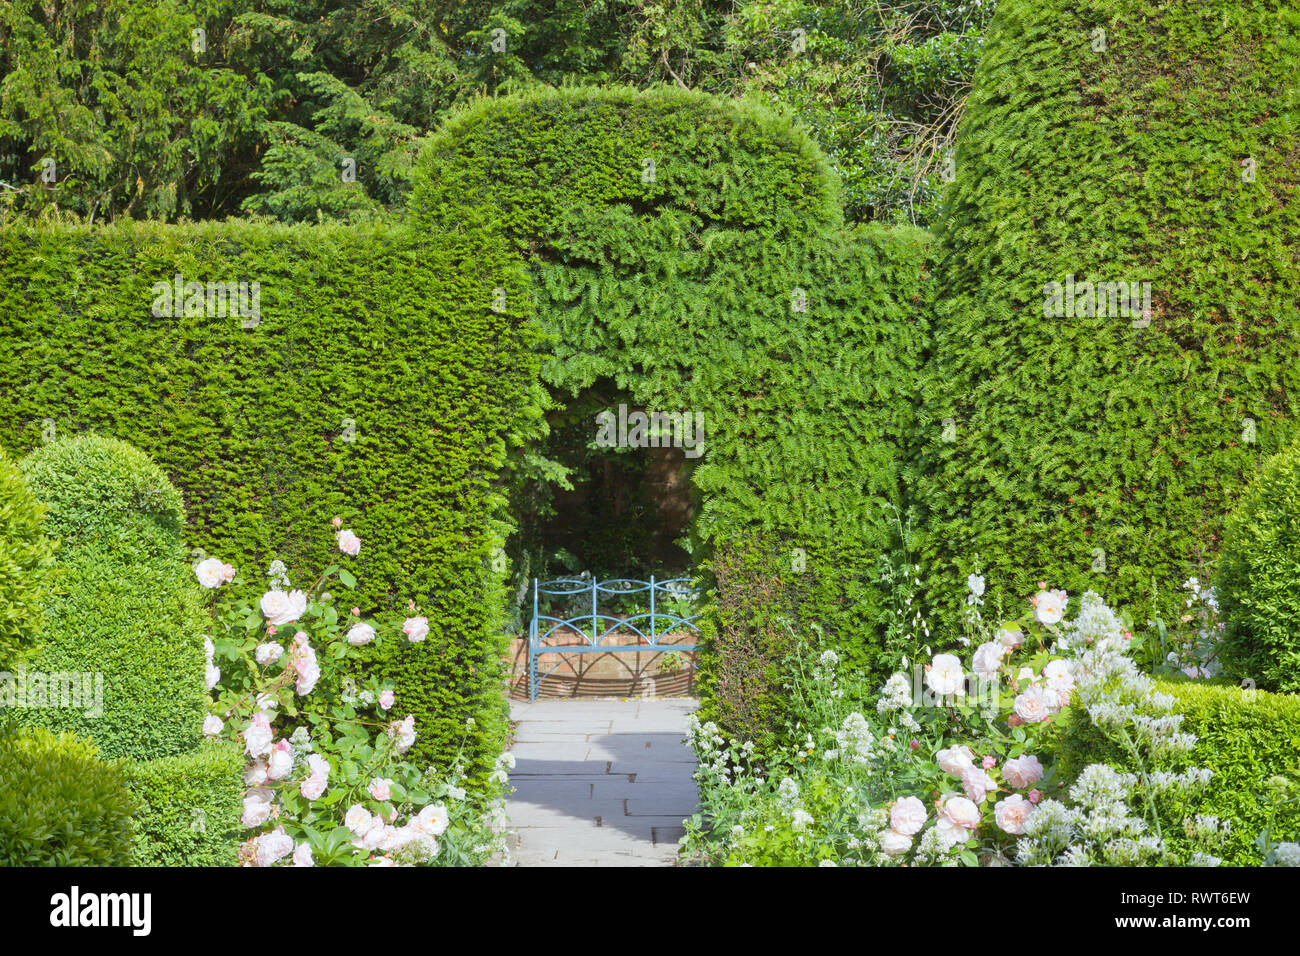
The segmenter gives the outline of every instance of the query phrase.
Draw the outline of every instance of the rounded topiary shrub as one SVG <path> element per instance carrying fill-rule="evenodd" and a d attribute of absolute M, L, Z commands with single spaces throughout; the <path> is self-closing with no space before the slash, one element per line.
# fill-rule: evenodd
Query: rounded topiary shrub
<path fill-rule="evenodd" d="M 56 735 L 38 728 L 0 736 L 0 866 L 126 866 L 130 860 L 133 830 L 132 817 L 137 804 L 125 786 L 119 768 L 98 758 L 95 746 L 70 734 Z"/>
<path fill-rule="evenodd" d="M 1182 582 L 1212 566 L 1222 541 L 1223 519 L 1264 458 L 1291 443 L 1300 409 L 1300 265 L 1293 240 L 1300 228 L 1300 167 L 1294 158 L 1300 13 L 1290 0 L 1204 0 L 1180 5 L 1150 0 L 999 0 L 957 139 L 955 180 L 946 196 L 926 407 L 918 443 L 921 477 L 911 496 L 925 517 L 928 585 L 947 622 L 961 619 L 967 573 L 981 569 L 988 583 L 985 605 L 1016 611 L 1040 579 L 1077 595 L 1091 588 L 1130 610 L 1139 626 L 1158 615 L 1170 622 L 1179 611 Z"/>
<path fill-rule="evenodd" d="M 24 650 L 31 646 L 40 627 L 42 601 L 50 582 L 53 544 L 42 532 L 43 508 L 27 486 L 18 468 L 0 453 L 0 670 L 9 669 Z"/>
<path fill-rule="evenodd" d="M 1259 688 L 1292 693 L 1300 691 L 1300 443 L 1270 459 L 1227 521 L 1224 546 L 1216 580 L 1216 592 L 1227 626 L 1220 656 L 1226 673 L 1236 678 L 1253 680 Z"/>
<path fill-rule="evenodd" d="M 180 495 L 154 461 L 133 446 L 115 439 L 86 435 L 59 439 L 35 451 L 21 465 L 34 493 L 49 509 L 48 528 L 60 538 L 57 563 L 63 574 L 58 595 L 48 603 L 42 645 L 30 662 L 26 679 L 26 705 L 15 712 L 24 723 L 73 732 L 93 740 L 105 756 L 150 759 L 185 752 L 197 746 L 205 710 L 203 634 L 205 621 L 197 582 L 184 558 L 181 536 L 183 513 Z"/>

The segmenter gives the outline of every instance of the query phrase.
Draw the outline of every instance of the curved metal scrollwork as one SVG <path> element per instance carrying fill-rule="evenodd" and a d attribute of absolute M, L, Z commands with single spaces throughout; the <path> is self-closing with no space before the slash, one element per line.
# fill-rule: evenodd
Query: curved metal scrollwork
<path fill-rule="evenodd" d="M 653 575 L 649 581 L 632 579 L 586 580 L 578 578 L 558 579 L 540 582 L 534 578 L 533 612 L 529 634 L 529 697 L 534 702 L 540 681 L 563 663 L 564 656 L 570 654 L 632 652 L 689 652 L 697 649 L 697 644 L 662 643 L 660 638 L 686 628 L 699 634 L 698 612 L 685 616 L 657 607 L 657 596 L 666 595 L 676 600 L 694 600 L 700 592 L 685 578 L 656 581 Z M 569 618 L 540 614 L 540 598 L 542 594 L 561 596 L 590 595 L 590 611 Z M 648 592 L 649 611 L 627 616 L 600 613 L 601 595 L 623 597 Z M 544 673 L 538 673 L 538 656 L 543 653 L 559 653 L 562 659 Z M 612 634 L 629 632 L 638 636 L 638 643 L 625 645 L 603 643 Z M 563 645 L 543 643 L 560 629 L 565 629 L 564 639 L 571 642 Z"/>

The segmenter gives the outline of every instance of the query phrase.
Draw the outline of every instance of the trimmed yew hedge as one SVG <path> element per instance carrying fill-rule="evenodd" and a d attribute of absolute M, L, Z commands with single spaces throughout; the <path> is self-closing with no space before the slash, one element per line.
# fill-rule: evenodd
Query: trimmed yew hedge
<path fill-rule="evenodd" d="M 1139 623 L 1158 613 L 1173 621 L 1182 581 L 1194 574 L 1206 581 L 1219 549 L 1224 517 L 1263 459 L 1295 437 L 1300 375 L 1296 337 L 1300 329 L 1300 164 L 1296 162 L 1300 12 L 1290 0 L 1210 0 L 1182 5 L 1146 0 L 1000 0 L 957 139 L 956 172 L 941 225 L 934 345 L 919 480 L 911 497 L 925 517 L 931 598 L 955 619 L 965 576 L 979 564 L 989 584 L 986 602 L 1019 602 L 1043 579 L 1076 595 L 1092 589 L 1131 609 Z M 1053 317 L 1044 287 L 1072 276 L 1078 282 L 1150 282 L 1150 314 L 1094 314 Z M 942 420 L 953 419 L 956 440 L 942 441 Z"/>
<path fill-rule="evenodd" d="M 332 559 L 329 520 L 339 514 L 364 542 L 359 559 L 351 562 L 361 586 L 339 600 L 373 610 L 418 601 L 432 631 L 424 644 L 398 647 L 378 666 L 396 676 L 398 697 L 417 716 L 417 756 L 447 759 L 461 749 L 468 717 L 477 722 L 465 746 L 476 770 L 487 771 L 504 738 L 504 708 L 499 692 L 502 597 L 488 560 L 500 537 L 500 501 L 493 487 L 515 417 L 527 416 L 536 372 L 519 320 L 527 298 L 518 293 L 523 275 L 499 240 L 480 230 L 462 229 L 445 238 L 388 228 L 296 227 L 227 223 L 186 226 L 127 225 L 104 228 L 11 228 L 0 233 L 0 335 L 7 357 L 0 365 L 0 444 L 20 455 L 50 437 L 91 431 L 128 440 L 153 456 L 180 489 L 190 520 L 188 547 L 192 561 L 210 553 L 240 567 L 255 591 L 274 556 L 299 575 L 316 574 Z M 184 282 L 249 283 L 258 283 L 260 313 L 252 320 L 228 314 L 160 314 L 158 283 L 173 284 L 178 274 Z M 504 311 L 492 308 L 497 288 L 509 290 Z"/>

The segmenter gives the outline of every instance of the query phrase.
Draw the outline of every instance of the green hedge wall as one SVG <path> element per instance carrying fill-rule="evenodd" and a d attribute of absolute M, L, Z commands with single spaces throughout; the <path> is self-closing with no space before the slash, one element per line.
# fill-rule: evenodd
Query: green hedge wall
<path fill-rule="evenodd" d="M 811 140 L 787 117 L 758 106 L 673 90 L 574 89 L 526 93 L 479 103 L 451 121 L 430 141 L 415 177 L 410 216 L 416 230 L 447 231 L 466 221 L 497 220 L 531 268 L 538 329 L 546 342 L 542 376 L 557 394 L 573 394 L 607 377 L 649 410 L 703 413 L 707 448 L 691 473 L 702 500 L 694 532 L 698 541 L 748 548 L 759 534 L 763 548 L 787 555 L 769 584 L 790 594 L 765 593 L 776 607 L 821 624 L 861 667 L 873 666 L 883 654 L 869 623 L 879 597 L 869 585 L 879 552 L 892 541 L 919 367 L 928 343 L 929 243 L 922 230 L 844 227 L 835 175 Z M 755 633 L 731 627 L 732 640 L 709 651 L 715 660 L 757 651 Z M 811 578 L 801 581 L 791 558 L 802 547 Z M 751 584 L 732 578 L 733 586 L 754 597 Z M 766 678 L 761 695 L 780 690 Z"/>
<path fill-rule="evenodd" d="M 238 866 L 238 848 L 244 829 L 240 821 L 244 790 L 243 775 L 245 760 L 239 744 L 229 741 L 203 741 L 197 749 L 182 754 L 139 763 L 124 763 L 125 783 L 140 803 L 133 819 L 134 841 L 130 866 Z"/>
<path fill-rule="evenodd" d="M 29 695 L 36 672 L 46 674 L 52 692 L 55 674 L 74 674 L 81 693 L 80 707 L 31 706 L 14 711 L 18 720 L 92 739 L 104 756 L 145 760 L 186 752 L 197 745 L 206 708 L 202 638 L 207 622 L 194 577 L 184 558 L 182 539 L 184 515 L 180 494 L 150 457 L 123 441 L 87 435 L 60 438 L 36 450 L 21 463 L 33 493 L 48 509 L 47 526 L 59 541 L 60 593 L 48 602 L 40 648 L 28 660 Z"/>
<path fill-rule="evenodd" d="M 0 672 L 9 671 L 33 645 L 42 622 L 42 603 L 52 582 L 52 558 L 54 543 L 43 534 L 44 509 L 27 486 L 17 466 L 0 452 Z"/>
<path fill-rule="evenodd" d="M 1076 595 L 1091 587 L 1146 620 L 1153 610 L 1172 621 L 1181 582 L 1192 573 L 1208 580 L 1226 512 L 1263 457 L 1296 436 L 1294 401 L 1299 384 L 1300 268 L 1294 237 L 1300 229 L 1300 170 L 1295 153 L 1300 108 L 1300 11 L 1288 0 L 1209 0 L 1181 5 L 1149 0 L 1000 0 L 957 139 L 956 174 L 941 222 L 935 336 L 915 504 L 927 514 L 929 582 L 936 602 L 955 614 L 966 574 L 979 562 L 989 583 L 988 599 L 1022 600 L 1041 578 Z M 1150 282 L 1150 316 L 1103 315 L 1045 318 L 1045 285 L 1067 279 Z M 944 418 L 955 420 L 955 441 L 940 439 Z"/>
<path fill-rule="evenodd" d="M 353 564 L 362 590 L 339 598 L 371 610 L 419 600 L 432 628 L 426 643 L 400 647 L 382 666 L 398 676 L 398 696 L 418 719 L 417 756 L 446 757 L 461 747 L 467 717 L 479 721 L 466 749 L 484 770 L 501 741 L 499 590 L 487 560 L 502 536 L 499 496 L 492 487 L 515 422 L 529 419 L 536 374 L 519 320 L 528 297 L 520 293 L 525 276 L 498 238 L 466 227 L 446 236 L 384 228 L 280 227 L 246 222 L 173 227 L 139 224 L 108 228 L 13 228 L 0 233 L 0 340 L 14 360 L 0 365 L 0 445 L 22 453 L 50 435 L 90 430 L 128 439 L 154 456 L 179 486 L 190 516 L 192 557 L 219 555 L 257 583 L 277 555 L 305 582 L 333 558 L 329 519 L 338 514 L 362 537 L 362 554 Z M 187 282 L 240 282 L 259 283 L 260 315 L 256 323 L 227 315 L 155 317 L 156 285 L 179 275 Z M 507 290 L 504 311 L 492 308 L 497 288 Z"/>
<path fill-rule="evenodd" d="M 1294 841 L 1300 837 L 1300 806 L 1272 808 L 1268 801 L 1270 777 L 1285 776 L 1294 785 L 1300 782 L 1300 697 L 1256 691 L 1248 693 L 1238 686 L 1181 679 L 1157 679 L 1158 690 L 1176 697 L 1174 712 L 1186 715 L 1181 729 L 1199 737 L 1188 759 L 1190 765 L 1210 769 L 1214 775 L 1205 793 L 1169 809 L 1161 824 L 1167 838 L 1182 843 L 1181 819 L 1198 814 L 1211 814 L 1232 822 L 1232 830 L 1225 852 L 1220 855 L 1226 865 L 1258 866 L 1261 858 L 1254 841 L 1271 821 L 1274 841 Z M 1071 708 L 1065 714 L 1056 746 L 1059 770 L 1064 780 L 1071 781 L 1090 763 L 1103 762 L 1131 772 L 1129 757 L 1095 730 L 1085 715 Z"/>

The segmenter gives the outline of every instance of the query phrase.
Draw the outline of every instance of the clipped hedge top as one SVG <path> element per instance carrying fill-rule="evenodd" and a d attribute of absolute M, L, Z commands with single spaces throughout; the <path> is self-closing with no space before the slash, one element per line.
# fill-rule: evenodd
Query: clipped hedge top
<path fill-rule="evenodd" d="M 958 138 L 956 174 L 940 229 L 942 251 L 921 480 L 914 499 L 928 513 L 930 558 L 941 589 L 961 601 L 961 579 L 980 561 L 995 599 L 1032 593 L 1039 578 L 1076 594 L 1091 588 L 1135 610 L 1139 622 L 1158 610 L 1171 620 L 1181 582 L 1215 560 L 1224 515 L 1263 457 L 1297 434 L 1295 396 L 1300 393 L 1300 168 L 1294 155 L 1300 117 L 1300 13 L 1289 0 L 1221 0 L 1184 4 L 1139 0 L 1005 0 L 999 3 Z M 1068 282 L 1149 282 L 1150 314 L 1080 292 L 1071 311 L 1058 318 L 1048 288 Z M 955 423 L 955 440 L 941 439 L 944 418 Z"/>
<path fill-rule="evenodd" d="M 164 471 L 145 453 L 130 444 L 115 438 L 86 434 L 58 439 L 36 449 L 22 464 L 28 480 L 49 510 L 49 529 L 67 545 L 90 539 L 103 542 L 114 541 L 136 546 L 170 540 L 174 558 L 180 545 L 185 516 L 181 496 Z"/>
<path fill-rule="evenodd" d="M 540 91 L 532 90 L 480 101 L 449 118 L 430 139 L 416 167 L 409 214 L 416 227 L 458 228 L 466 217 L 487 219 L 520 242 L 564 234 L 571 228 L 565 216 L 622 204 L 634 214 L 650 213 L 673 218 L 685 243 L 687 233 L 715 225 L 751 228 L 768 232 L 813 230 L 843 222 L 838 178 L 815 140 L 789 116 L 749 100 L 730 100 L 670 87 L 639 91 L 624 87 L 575 87 Z"/>

